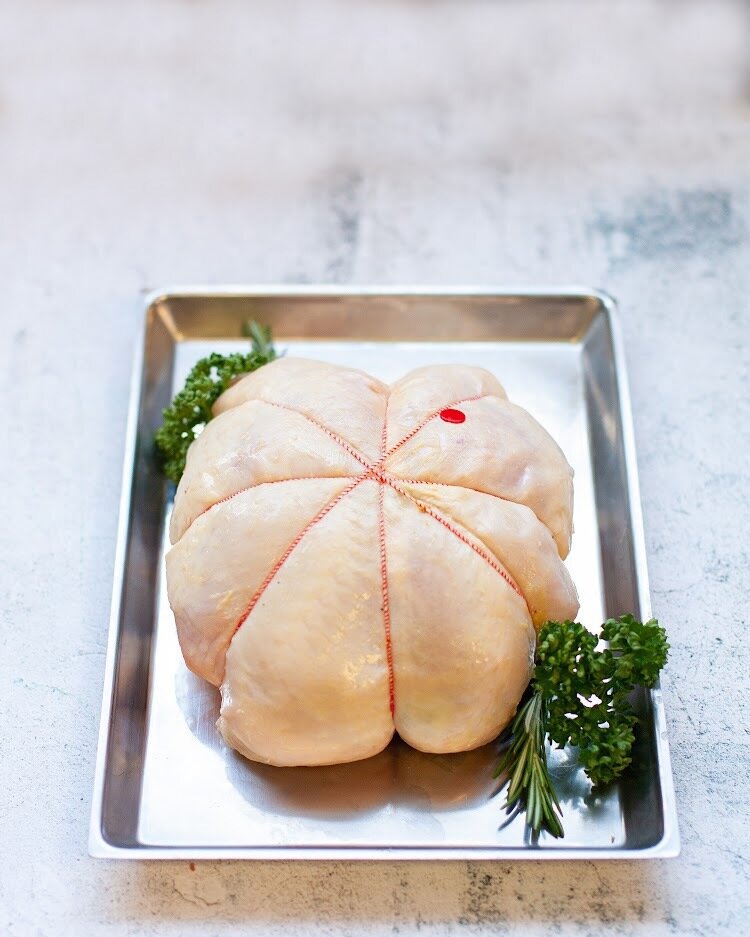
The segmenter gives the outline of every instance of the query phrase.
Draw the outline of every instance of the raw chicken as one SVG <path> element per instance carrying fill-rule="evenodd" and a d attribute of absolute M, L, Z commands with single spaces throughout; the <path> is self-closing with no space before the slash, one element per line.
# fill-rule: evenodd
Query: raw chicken
<path fill-rule="evenodd" d="M 176 495 L 170 530 L 173 545 L 167 557 L 168 592 L 186 665 L 222 690 L 219 728 L 228 744 L 253 760 L 276 765 L 336 764 L 370 757 L 386 747 L 395 731 L 413 747 L 435 754 L 471 750 L 491 740 L 510 721 L 530 677 L 537 628 L 547 620 L 575 617 L 578 597 L 563 562 L 571 544 L 572 471 L 557 444 L 527 412 L 510 402 L 497 378 L 481 368 L 445 364 L 416 369 L 390 387 L 359 371 L 304 359 L 281 358 L 242 378 L 217 400 L 214 418 L 192 446 Z"/>

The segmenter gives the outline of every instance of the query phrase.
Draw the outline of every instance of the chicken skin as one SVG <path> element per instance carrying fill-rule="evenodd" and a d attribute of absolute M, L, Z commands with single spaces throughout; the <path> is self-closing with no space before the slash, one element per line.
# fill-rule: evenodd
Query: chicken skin
<path fill-rule="evenodd" d="M 188 668 L 222 689 L 219 728 L 227 743 L 252 760 L 275 765 L 320 765 L 362 760 L 385 749 L 395 732 L 416 749 L 438 753 L 466 751 L 490 742 L 512 718 L 531 674 L 537 628 L 547 620 L 573 618 L 579 608 L 576 591 L 563 562 L 569 550 L 572 531 L 573 473 L 559 447 L 529 413 L 509 401 L 499 380 L 483 368 L 440 364 L 414 370 L 389 387 L 361 371 L 304 359 L 280 358 L 237 381 L 216 401 L 213 418 L 192 445 L 175 498 L 167 560 L 168 594 Z"/>

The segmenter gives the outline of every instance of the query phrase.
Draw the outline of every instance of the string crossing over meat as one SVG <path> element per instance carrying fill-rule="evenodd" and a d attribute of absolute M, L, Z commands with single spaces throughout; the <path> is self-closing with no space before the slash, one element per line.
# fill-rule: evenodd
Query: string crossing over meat
<path fill-rule="evenodd" d="M 221 730 L 228 743 L 250 758 L 275 764 L 323 764 L 369 757 L 386 746 L 395 731 L 416 748 L 441 752 L 467 750 L 489 741 L 511 719 L 530 674 L 536 627 L 549 618 L 573 617 L 579 604 L 563 562 L 571 540 L 572 472 L 558 446 L 528 413 L 510 402 L 496 377 L 481 369 L 456 365 L 419 368 L 389 387 L 357 370 L 284 357 L 241 379 L 216 402 L 216 415 L 193 446 L 175 500 L 170 532 L 173 544 L 167 559 L 168 589 L 186 662 L 194 671 L 222 688 Z"/>

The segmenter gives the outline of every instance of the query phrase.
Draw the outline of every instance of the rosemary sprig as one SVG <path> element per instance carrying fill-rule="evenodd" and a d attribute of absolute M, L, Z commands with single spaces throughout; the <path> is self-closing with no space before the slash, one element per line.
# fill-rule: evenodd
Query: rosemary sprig
<path fill-rule="evenodd" d="M 564 833 L 560 818 L 562 811 L 548 771 L 545 744 L 545 703 L 541 693 L 534 691 L 518 712 L 511 726 L 511 741 L 493 775 L 496 778 L 506 773 L 509 786 L 504 807 L 508 812 L 507 824 L 520 812 L 525 810 L 527 824 L 537 833 L 544 829 L 557 838 L 563 837 Z"/>

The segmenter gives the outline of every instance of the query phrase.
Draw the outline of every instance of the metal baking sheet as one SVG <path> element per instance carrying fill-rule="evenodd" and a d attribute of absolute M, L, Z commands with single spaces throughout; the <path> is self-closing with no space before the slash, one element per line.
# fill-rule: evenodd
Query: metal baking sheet
<path fill-rule="evenodd" d="M 614 303 L 605 294 L 583 289 L 494 291 L 474 289 L 261 288 L 174 289 L 149 298 L 135 369 L 127 444 L 100 737 L 91 822 L 90 851 L 93 856 L 130 858 L 375 859 L 615 859 L 675 856 L 679 849 L 674 794 L 660 691 L 639 691 L 634 702 L 641 717 L 633 764 L 621 781 L 603 795 L 593 795 L 580 769 L 566 753 L 552 753 L 552 766 L 564 813 L 565 839 L 530 839 L 520 818 L 505 828 L 492 772 L 498 758 L 496 742 L 467 754 L 438 756 L 419 753 L 396 739 L 383 753 L 366 761 L 333 767 L 275 768 L 251 763 L 226 747 L 215 729 L 219 693 L 187 671 L 180 654 L 162 577 L 171 495 L 154 462 L 152 438 L 162 412 L 196 360 L 211 351 L 246 348 L 240 324 L 249 316 L 272 327 L 277 346 L 289 353 L 359 367 L 389 382 L 418 365 L 454 361 L 484 366 L 499 376 L 512 399 L 530 410 L 561 445 L 575 470 L 575 537 L 568 564 L 581 596 L 581 620 L 593 624 L 630 610 L 644 618 L 651 615 L 628 393 Z"/>

